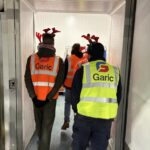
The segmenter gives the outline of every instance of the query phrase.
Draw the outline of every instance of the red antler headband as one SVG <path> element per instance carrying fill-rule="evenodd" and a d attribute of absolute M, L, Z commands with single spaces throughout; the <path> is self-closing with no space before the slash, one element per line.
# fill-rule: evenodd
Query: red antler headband
<path fill-rule="evenodd" d="M 42 34 L 41 34 L 37 32 L 36 31 L 36 36 L 38 39 L 41 44 L 41 42 Z"/>
<path fill-rule="evenodd" d="M 88 40 L 89 43 L 93 43 L 92 42 L 90 35 L 91 34 L 86 34 L 88 35 L 84 35 L 80 36 L 86 39 L 87 40 Z"/>
<path fill-rule="evenodd" d="M 80 36 L 82 37 L 89 41 L 90 44 L 94 42 L 98 43 L 99 37 L 97 37 L 94 35 L 90 36 L 90 34 L 86 34 L 88 35 L 84 35 Z M 93 40 L 95 41 L 92 41 Z"/>
<path fill-rule="evenodd" d="M 62 31 L 60 31 L 55 29 L 55 28 L 56 27 L 52 28 L 52 31 L 50 34 L 49 32 L 51 29 L 49 28 L 44 29 L 42 30 L 46 33 L 41 34 L 37 32 L 36 31 L 36 36 L 41 44 L 41 38 L 42 38 L 44 34 L 49 34 L 53 36 L 51 37 L 55 37 L 55 33 L 60 32 Z"/>
<path fill-rule="evenodd" d="M 96 43 L 98 43 L 99 37 L 97 37 L 94 35 L 90 38 L 94 40 L 95 40 Z"/>
<path fill-rule="evenodd" d="M 48 33 L 48 31 L 52 30 L 49 28 L 46 29 L 44 29 L 42 30 L 46 33 Z"/>

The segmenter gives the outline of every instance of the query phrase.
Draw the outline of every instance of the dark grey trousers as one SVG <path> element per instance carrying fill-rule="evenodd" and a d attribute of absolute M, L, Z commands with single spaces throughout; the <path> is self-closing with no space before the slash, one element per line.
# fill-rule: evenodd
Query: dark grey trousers
<path fill-rule="evenodd" d="M 52 100 L 47 103 L 42 108 L 38 108 L 34 106 L 34 112 L 36 127 L 36 131 L 39 137 L 39 143 L 38 150 L 50 150 L 50 147 L 51 133 L 54 121 L 55 115 L 56 101 L 54 100 Z"/>

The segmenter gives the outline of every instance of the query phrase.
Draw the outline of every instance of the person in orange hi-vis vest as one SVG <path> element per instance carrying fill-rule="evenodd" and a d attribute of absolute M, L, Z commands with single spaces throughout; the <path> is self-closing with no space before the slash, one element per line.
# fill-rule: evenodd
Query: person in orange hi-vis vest
<path fill-rule="evenodd" d="M 64 79 L 65 95 L 65 101 L 64 116 L 65 116 L 64 118 L 64 122 L 61 128 L 63 130 L 67 130 L 65 129 L 69 128 L 70 116 L 70 109 L 71 103 L 70 105 L 71 97 L 71 90 L 73 78 L 76 71 L 79 67 L 81 67 L 82 60 L 85 58 L 83 58 L 83 54 L 80 50 L 80 45 L 79 43 L 75 43 L 72 47 L 71 55 L 66 58 L 65 63 L 65 75 Z"/>
<path fill-rule="evenodd" d="M 79 62 L 82 64 L 87 63 L 89 58 L 89 53 L 88 55 L 87 50 L 85 46 L 81 46 L 80 49 L 80 50 L 83 54 L 83 59 Z"/>
<path fill-rule="evenodd" d="M 55 33 L 61 31 L 59 31 L 54 28 L 52 28 L 52 32 L 50 34 L 50 28 L 42 30 L 46 33 L 40 34 L 41 33 L 36 33 L 36 35 L 40 42 L 38 46 L 38 52 L 33 54 L 28 58 L 26 67 L 25 76 L 25 82 L 27 90 L 33 102 L 34 112 L 36 127 L 36 131 L 38 135 L 39 141 L 38 150 L 49 150 L 50 148 L 50 143 L 52 127 L 54 122 L 55 115 L 56 101 L 58 97 L 58 92 L 63 82 L 64 76 L 64 67 L 63 60 L 59 57 L 55 55 L 56 50 L 54 47 L 54 41 Z"/>

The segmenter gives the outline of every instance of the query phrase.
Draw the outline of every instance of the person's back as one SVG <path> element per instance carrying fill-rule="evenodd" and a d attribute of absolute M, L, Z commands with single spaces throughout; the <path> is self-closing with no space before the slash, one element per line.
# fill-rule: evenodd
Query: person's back
<path fill-rule="evenodd" d="M 77 106 L 78 110 L 78 113 L 82 115 L 91 117 L 95 118 L 106 119 L 114 119 L 112 118 L 116 117 L 118 104 L 117 103 L 117 97 L 116 92 L 118 84 L 119 78 L 119 70 L 111 65 L 107 63 L 103 60 L 94 60 L 96 61 L 92 61 L 87 64 L 83 65 L 83 71 L 84 69 L 83 75 L 82 88 L 80 96 L 80 101 Z"/>
<path fill-rule="evenodd" d="M 104 48 L 102 44 L 97 42 L 92 42 L 88 48 L 88 52 L 90 56 L 89 63 L 86 64 L 76 72 L 73 82 L 72 91 L 72 101 L 71 101 L 74 112 L 77 113 L 73 129 L 73 141 L 72 146 L 73 150 L 85 150 L 87 146 L 89 141 L 91 141 L 91 146 L 92 150 L 106 150 L 110 133 L 111 124 L 113 120 L 117 115 L 118 101 L 120 98 L 117 93 L 119 91 L 118 88 L 120 83 L 119 76 L 119 70 L 111 65 L 105 62 L 104 55 Z"/>
<path fill-rule="evenodd" d="M 81 67 L 81 63 L 83 59 L 83 55 L 81 51 L 80 50 L 80 45 L 79 43 L 75 43 L 72 47 L 71 55 L 66 58 L 65 63 L 65 76 L 64 80 L 65 94 L 65 104 L 64 113 L 65 117 L 64 118 L 64 122 L 61 128 L 63 130 L 67 130 L 65 129 L 69 128 L 70 116 L 70 110 L 71 92 L 72 84 L 75 72 Z"/>
<path fill-rule="evenodd" d="M 80 60 L 81 62 L 82 58 L 75 55 L 76 54 L 71 54 L 70 57 L 69 55 L 67 59 L 68 63 L 68 70 L 65 81 L 64 80 L 64 85 L 66 88 L 70 88 L 71 90 L 73 78 L 75 73 L 77 70 L 81 65 L 80 64 Z"/>
<path fill-rule="evenodd" d="M 36 130 L 38 135 L 39 141 L 38 150 L 49 150 L 51 137 L 51 133 L 54 120 L 55 116 L 56 101 L 58 97 L 58 92 L 63 82 L 64 68 L 63 62 L 61 58 L 56 56 L 55 53 L 56 51 L 54 47 L 54 38 L 56 31 L 54 27 L 52 33 L 48 33 L 49 29 L 44 29 L 45 33 L 42 35 L 38 33 L 36 34 L 40 41 L 39 45 L 38 46 L 38 52 L 33 54 L 28 58 L 26 68 L 25 77 L 25 81 L 28 92 L 33 102 L 35 120 L 36 126 Z M 43 38 L 43 41 L 41 41 L 41 38 Z"/>

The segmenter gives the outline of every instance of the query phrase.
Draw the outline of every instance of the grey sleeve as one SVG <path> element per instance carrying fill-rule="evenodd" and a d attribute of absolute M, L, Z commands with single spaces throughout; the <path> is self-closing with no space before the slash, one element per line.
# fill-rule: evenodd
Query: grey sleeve
<path fill-rule="evenodd" d="M 30 61 L 31 57 L 30 55 L 27 60 L 25 74 L 24 76 L 25 82 L 26 87 L 29 95 L 32 99 L 36 96 L 33 85 L 31 77 L 30 65 Z"/>
<path fill-rule="evenodd" d="M 60 57 L 59 62 L 59 68 L 57 76 L 55 82 L 54 86 L 50 93 L 47 95 L 47 99 L 49 100 L 53 99 L 53 98 L 55 95 L 59 90 L 63 83 L 64 77 L 64 67 L 65 69 L 63 61 Z"/>

